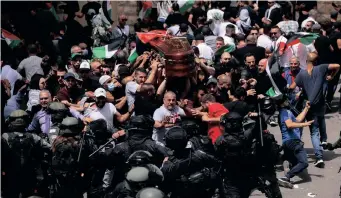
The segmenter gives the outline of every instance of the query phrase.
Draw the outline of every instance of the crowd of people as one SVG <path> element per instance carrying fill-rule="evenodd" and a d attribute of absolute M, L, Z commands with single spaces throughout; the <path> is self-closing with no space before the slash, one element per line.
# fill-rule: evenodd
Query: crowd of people
<path fill-rule="evenodd" d="M 216 197 L 239 198 L 249 197 L 253 189 L 258 189 L 268 197 L 282 198 L 279 186 L 293 188 L 291 179 L 309 166 L 302 136 L 303 128 L 309 126 L 315 157 L 314 167 L 324 168 L 323 149 L 333 150 L 341 146 L 340 139 L 333 144 L 328 143 L 325 113 L 334 111 L 332 101 L 340 79 L 341 49 L 341 22 L 337 20 L 341 5 L 333 5 L 335 10 L 328 19 L 318 17 L 316 2 L 298 1 L 194 1 L 182 2 L 166 1 L 138 2 L 141 7 L 140 17 L 133 27 L 127 24 L 128 17 L 124 14 L 120 15 L 115 27 L 103 4 L 89 0 L 80 11 L 77 2 L 30 2 L 18 12 L 14 12 L 9 4 L 2 14 L 2 29 L 20 38 L 20 43 L 10 37 L 1 39 L 1 109 L 2 197 L 83 197 L 84 192 L 89 197 L 116 197 L 161 198 Z M 184 38 L 190 49 L 191 55 L 178 56 L 180 62 L 188 58 L 194 67 L 189 72 L 179 75 L 170 72 L 169 62 L 163 52 L 145 43 L 138 33 L 149 33 L 165 39 Z M 282 142 L 276 141 L 268 125 L 281 128 Z M 277 178 L 275 168 L 278 163 L 283 163 L 284 175 Z M 83 27 L 76 21 L 76 17 L 86 19 L 87 26 Z M 102 46 L 104 55 L 100 57 L 97 52 Z M 341 114 L 341 97 L 337 107 Z M 62 18 L 56 14 L 56 10 L 63 13 Z M 158 33 L 154 30 L 163 30 L 165 34 Z"/>

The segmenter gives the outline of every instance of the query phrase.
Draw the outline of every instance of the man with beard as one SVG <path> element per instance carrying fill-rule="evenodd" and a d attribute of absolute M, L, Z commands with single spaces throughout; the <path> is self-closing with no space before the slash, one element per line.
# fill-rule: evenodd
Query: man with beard
<path fill-rule="evenodd" d="M 136 95 L 135 102 L 134 101 L 135 111 L 135 115 L 148 115 L 153 116 L 153 114 L 158 107 L 159 107 L 161 100 L 158 100 L 159 97 L 155 98 L 155 88 L 152 84 L 146 83 L 144 83 L 141 87 L 140 93 Z"/>
<path fill-rule="evenodd" d="M 85 92 L 77 87 L 76 78 L 75 74 L 70 72 L 64 75 L 64 83 L 66 86 L 61 89 L 60 90 L 57 94 L 57 99 L 64 104 L 69 107 L 74 106 L 74 107 L 78 107 L 77 102 L 79 102 L 81 98 L 84 93 Z"/>
<path fill-rule="evenodd" d="M 285 79 L 287 81 L 287 85 L 289 88 L 294 81 L 295 81 L 296 77 L 300 71 L 300 63 L 297 57 L 292 57 L 289 62 L 290 66 L 290 70 L 285 71 L 282 75 Z M 289 94 L 289 95 L 288 99 L 291 104 L 294 104 L 297 100 L 301 92 L 301 88 L 297 87 Z"/>
<path fill-rule="evenodd" d="M 153 61 L 151 64 L 151 71 L 148 77 L 147 76 L 147 71 L 144 69 L 143 68 L 139 68 L 135 70 L 134 81 L 131 81 L 126 84 L 125 95 L 127 96 L 128 106 L 130 107 L 134 104 L 136 91 L 137 92 L 140 92 L 141 86 L 144 83 L 152 83 L 154 80 L 157 70 L 158 66 L 160 63 L 157 61 Z"/>
<path fill-rule="evenodd" d="M 133 112 L 133 106 L 131 107 L 127 113 L 122 115 L 118 112 L 116 108 L 112 103 L 108 103 L 106 97 L 107 97 L 106 92 L 103 88 L 99 88 L 95 90 L 94 94 L 96 98 L 94 104 L 90 105 L 89 110 L 91 111 L 89 114 L 90 119 L 94 120 L 103 119 L 107 121 L 107 127 L 109 131 L 114 131 L 114 125 L 113 120 L 114 122 L 114 115 L 118 121 L 122 123 L 129 119 Z"/>
<path fill-rule="evenodd" d="M 208 93 L 213 95 L 218 103 L 223 103 L 228 101 L 227 89 L 228 85 L 231 85 L 231 78 L 227 79 L 227 76 L 223 74 L 219 76 L 219 83 L 218 80 L 215 78 L 209 78 L 206 85 L 207 87 L 207 91 Z M 218 87 L 218 83 L 220 84 Z"/>
<path fill-rule="evenodd" d="M 229 52 L 223 52 L 225 53 L 221 54 L 220 61 L 221 62 L 215 65 L 214 64 L 215 74 L 216 76 L 220 76 L 218 75 L 229 73 L 234 66 L 234 61 L 230 61 L 232 60 L 232 57 Z"/>
<path fill-rule="evenodd" d="M 264 98 L 264 96 L 269 89 L 270 89 L 272 85 L 269 77 L 267 73 L 266 74 L 267 59 L 261 59 L 258 64 L 258 74 L 256 77 L 257 83 L 255 88 L 258 96 L 258 98 Z"/>
<path fill-rule="evenodd" d="M 170 91 L 165 93 L 163 100 L 163 104 L 160 108 L 156 109 L 153 115 L 153 118 L 155 122 L 154 127 L 153 136 L 153 140 L 154 140 L 162 144 L 164 144 L 164 136 L 167 131 L 172 127 L 180 120 L 181 120 L 181 116 L 185 116 L 185 114 L 184 110 L 177 105 L 176 104 L 176 94 Z"/>

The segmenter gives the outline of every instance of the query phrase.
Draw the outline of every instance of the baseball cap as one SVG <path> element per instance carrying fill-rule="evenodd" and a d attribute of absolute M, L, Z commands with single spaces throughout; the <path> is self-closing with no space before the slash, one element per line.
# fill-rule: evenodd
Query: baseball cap
<path fill-rule="evenodd" d="M 330 18 L 336 19 L 338 16 L 338 11 L 332 11 L 330 14 Z"/>
<path fill-rule="evenodd" d="M 102 88 L 97 88 L 94 93 L 95 97 L 105 97 L 106 99 L 106 91 Z"/>
<path fill-rule="evenodd" d="M 71 59 L 73 59 L 79 56 L 83 56 L 82 55 L 81 53 L 72 53 L 71 55 Z"/>
<path fill-rule="evenodd" d="M 76 79 L 76 77 L 74 73 L 69 72 L 64 75 L 64 79 L 70 78 L 71 77 L 75 79 Z"/>
<path fill-rule="evenodd" d="M 85 61 L 82 61 L 81 65 L 80 63 L 80 68 L 78 69 L 83 70 L 90 70 L 91 68 L 89 62 Z"/>
<path fill-rule="evenodd" d="M 109 75 L 104 75 L 100 77 L 99 82 L 102 86 L 107 80 L 111 78 Z"/>
<path fill-rule="evenodd" d="M 216 78 L 209 78 L 208 82 L 207 80 L 207 85 L 211 84 L 212 83 L 217 84 L 218 82 Z"/>

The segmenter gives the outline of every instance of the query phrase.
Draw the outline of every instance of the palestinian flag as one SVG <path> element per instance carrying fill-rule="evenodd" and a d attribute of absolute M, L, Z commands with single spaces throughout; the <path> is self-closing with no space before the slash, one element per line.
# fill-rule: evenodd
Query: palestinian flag
<path fill-rule="evenodd" d="M 179 5 L 181 15 L 182 14 L 184 14 L 188 9 L 192 7 L 195 2 L 195 0 L 178 0 L 177 2 Z"/>
<path fill-rule="evenodd" d="M 143 1 L 142 4 L 142 9 L 140 11 L 138 16 L 141 20 L 149 18 L 150 15 L 152 10 L 152 1 Z"/>
<path fill-rule="evenodd" d="M 270 71 L 271 67 L 278 67 L 274 65 L 273 66 L 273 62 L 275 58 L 276 57 L 272 56 L 268 59 L 266 67 L 266 72 L 268 75 L 271 82 L 272 86 L 266 93 L 266 95 L 270 97 L 275 100 L 280 100 L 283 96 L 282 91 L 281 93 L 280 89 L 277 84 L 279 82 L 275 80 L 279 79 L 278 78 L 278 74 L 280 75 L 279 77 L 282 77 L 278 71 L 277 73 L 277 70 L 274 71 L 276 72 Z"/>
<path fill-rule="evenodd" d="M 128 58 L 128 62 L 130 63 L 134 63 L 138 56 L 139 56 L 137 52 L 136 53 L 136 48 L 134 48 L 131 52 L 129 57 Z"/>
<path fill-rule="evenodd" d="M 226 45 L 224 46 L 223 46 L 220 48 L 215 52 L 215 56 L 221 56 L 221 54 L 223 54 L 225 52 L 229 52 L 229 53 L 234 51 L 235 50 L 235 46 L 233 45 Z"/>
<path fill-rule="evenodd" d="M 294 56 L 298 58 L 300 62 L 300 66 L 302 69 L 306 69 L 306 64 L 307 54 L 310 52 L 309 49 L 314 49 L 313 43 L 319 36 L 318 34 L 310 33 L 298 33 L 289 38 L 286 43 L 284 52 L 282 56 L 281 56 L 279 60 L 282 67 L 289 67 L 289 63 L 290 59 Z"/>
<path fill-rule="evenodd" d="M 142 43 L 146 44 L 150 42 L 150 41 L 160 37 L 166 36 L 166 30 L 155 30 L 145 33 L 138 32 L 136 33 L 138 38 Z"/>
<path fill-rule="evenodd" d="M 4 29 L 1 29 L 1 40 L 5 40 L 9 47 L 12 49 L 19 45 L 21 43 L 21 39 L 15 35 Z"/>

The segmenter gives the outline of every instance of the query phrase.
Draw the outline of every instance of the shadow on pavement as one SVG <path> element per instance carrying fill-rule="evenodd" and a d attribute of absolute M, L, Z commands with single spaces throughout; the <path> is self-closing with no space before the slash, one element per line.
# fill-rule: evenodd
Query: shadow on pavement
<path fill-rule="evenodd" d="M 325 151 L 324 149 L 323 154 L 323 160 L 326 161 L 330 161 L 336 158 L 341 156 L 341 154 L 337 154 L 332 151 Z M 308 155 L 308 158 L 312 158 L 315 159 L 314 150 L 313 148 L 305 148 Z"/>

